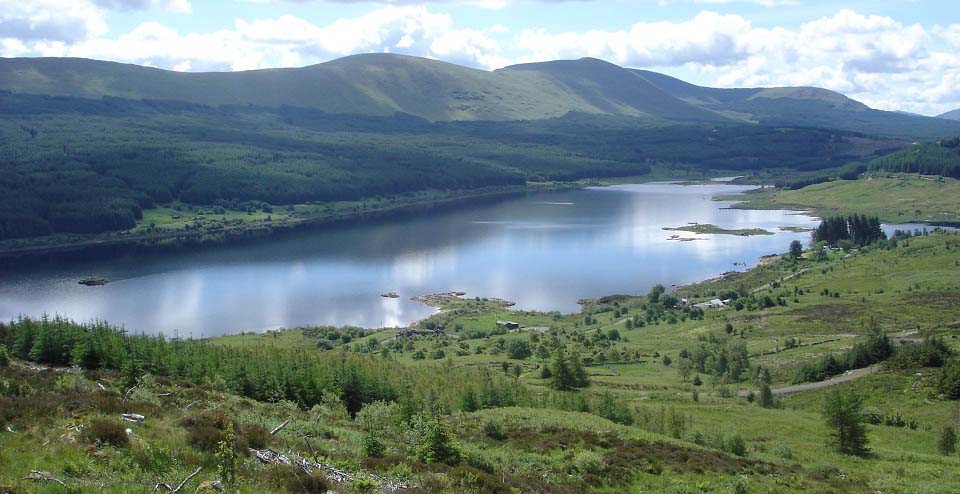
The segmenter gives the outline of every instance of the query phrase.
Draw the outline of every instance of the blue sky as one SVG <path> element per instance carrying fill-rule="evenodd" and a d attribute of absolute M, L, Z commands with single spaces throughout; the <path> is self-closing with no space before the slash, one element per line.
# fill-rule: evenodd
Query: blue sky
<path fill-rule="evenodd" d="M 423 3 L 412 0 L 375 1 L 281 0 L 0 0 L 0 56 L 75 56 L 141 64 L 182 71 L 238 70 L 309 65 L 355 53 L 384 51 L 429 57 L 488 70 L 514 63 L 591 56 L 626 66 L 657 70 L 698 84 L 727 87 L 744 86 L 811 85 L 837 90 L 877 108 L 937 114 L 960 107 L 960 10 L 954 1 L 940 0 L 631 0 L 451 0 Z"/>

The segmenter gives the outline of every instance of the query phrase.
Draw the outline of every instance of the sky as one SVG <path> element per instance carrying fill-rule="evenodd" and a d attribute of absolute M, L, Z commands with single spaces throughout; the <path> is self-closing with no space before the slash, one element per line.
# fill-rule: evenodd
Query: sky
<path fill-rule="evenodd" d="M 876 108 L 934 115 L 960 108 L 960 6 L 953 0 L 438 0 L 426 3 L 413 0 L 0 0 L 0 57 L 70 56 L 133 63 L 181 71 L 228 71 L 305 66 L 357 53 L 386 52 L 422 56 L 487 70 L 517 63 L 590 56 L 625 66 L 659 71 L 700 85 L 727 87 L 806 85 L 833 89 Z"/>

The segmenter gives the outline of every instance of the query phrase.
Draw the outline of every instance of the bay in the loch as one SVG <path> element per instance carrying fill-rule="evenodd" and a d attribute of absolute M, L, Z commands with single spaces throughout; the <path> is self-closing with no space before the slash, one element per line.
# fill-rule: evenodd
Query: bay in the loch
<path fill-rule="evenodd" d="M 0 282 L 0 318 L 61 314 L 79 320 L 103 319 L 135 331 L 201 336 L 302 325 L 402 326 L 430 314 L 434 310 L 409 299 L 414 295 L 459 290 L 474 296 L 498 297 L 515 301 L 520 309 L 576 311 L 578 299 L 616 293 L 640 294 L 656 283 L 682 284 L 755 265 L 761 255 L 785 251 L 792 240 L 808 241 L 810 233 L 781 231 L 780 226 L 814 227 L 816 219 L 787 211 L 757 211 L 724 209 L 731 203 L 711 200 L 713 196 L 745 190 L 744 186 L 716 183 L 702 185 L 644 184 L 537 193 L 443 211 L 436 210 L 389 221 L 360 222 L 347 226 L 311 230 L 260 242 L 182 252 L 93 260 L 52 267 L 27 268 L 4 273 Z M 709 223 L 728 229 L 763 228 L 776 234 L 759 236 L 703 235 L 662 230 L 691 222 Z M 108 285 L 91 287 L 77 285 L 78 278 L 101 275 L 112 280 Z M 667 239 L 674 234 L 705 239 L 685 242 Z M 383 298 L 381 292 L 399 292 L 400 298 Z"/>

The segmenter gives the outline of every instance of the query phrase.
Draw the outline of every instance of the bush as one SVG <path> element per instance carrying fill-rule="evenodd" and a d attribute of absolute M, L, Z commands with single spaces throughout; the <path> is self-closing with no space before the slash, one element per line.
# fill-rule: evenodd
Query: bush
<path fill-rule="evenodd" d="M 487 419 L 483 424 L 483 432 L 487 437 L 498 441 L 506 438 L 498 421 L 491 419 Z"/>
<path fill-rule="evenodd" d="M 313 471 L 311 475 L 307 475 L 299 466 L 293 465 L 278 465 L 274 464 L 267 467 L 265 476 L 269 483 L 284 491 L 294 494 L 326 494 L 330 488 L 330 484 L 322 473 L 318 470 Z"/>
<path fill-rule="evenodd" d="M 507 346 L 507 356 L 511 359 L 523 360 L 531 356 L 532 352 L 531 348 L 528 342 L 523 340 L 511 340 Z"/>
<path fill-rule="evenodd" d="M 792 460 L 794 456 L 793 449 L 788 445 L 783 443 L 779 443 L 774 445 L 771 452 L 778 457 L 785 460 Z"/>
<path fill-rule="evenodd" d="M 255 425 L 251 425 L 243 426 L 241 435 L 249 448 L 260 449 L 265 449 L 270 444 L 272 437 L 269 430 L 262 426 L 253 424 Z"/>
<path fill-rule="evenodd" d="M 182 419 L 180 424 L 188 431 L 188 442 L 196 448 L 202 451 L 213 452 L 217 451 L 219 443 L 224 440 L 227 425 L 231 420 L 221 412 L 207 412 L 196 416 L 189 416 Z"/>
<path fill-rule="evenodd" d="M 582 475 L 597 475 L 602 474 L 605 466 L 603 457 L 599 454 L 590 450 L 582 450 L 575 457 L 572 465 L 576 472 L 580 473 Z"/>
<path fill-rule="evenodd" d="M 364 456 L 371 458 L 382 458 L 385 452 L 385 448 L 382 442 L 376 434 L 369 432 L 363 434 L 361 442 Z"/>
<path fill-rule="evenodd" d="M 11 359 L 10 355 L 5 345 L 0 344 L 0 368 L 9 366 Z"/>
<path fill-rule="evenodd" d="M 108 445 L 119 448 L 125 448 L 129 446 L 130 442 L 124 426 L 115 420 L 107 419 L 94 419 L 81 433 L 81 439 L 89 443 L 99 445 Z"/>
<path fill-rule="evenodd" d="M 881 425 L 884 421 L 884 415 L 882 411 L 874 407 L 866 407 L 862 409 L 861 414 L 865 422 L 872 425 Z"/>
<path fill-rule="evenodd" d="M 233 424 L 228 422 L 225 429 L 222 440 L 218 443 L 216 455 L 217 459 L 217 473 L 224 484 L 231 485 L 235 482 L 238 456 L 236 449 L 236 445 L 237 439 L 234 432 Z"/>
<path fill-rule="evenodd" d="M 743 438 L 738 432 L 733 434 L 724 436 L 721 441 L 720 449 L 728 453 L 738 456 L 745 456 L 747 452 L 745 440 Z"/>

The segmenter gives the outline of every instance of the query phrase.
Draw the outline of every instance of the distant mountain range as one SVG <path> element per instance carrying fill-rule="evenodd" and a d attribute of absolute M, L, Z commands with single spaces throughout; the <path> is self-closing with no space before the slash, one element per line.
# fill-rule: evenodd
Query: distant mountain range
<path fill-rule="evenodd" d="M 210 105 L 294 106 L 344 114 L 389 115 L 400 112 L 434 121 L 511 120 L 534 120 L 560 117 L 570 112 L 635 117 L 653 125 L 686 122 L 709 123 L 751 123 L 773 126 L 824 127 L 875 135 L 925 139 L 960 134 L 960 122 L 945 121 L 956 111 L 938 118 L 875 110 L 834 91 L 812 87 L 721 89 L 697 86 L 660 73 L 625 68 L 592 58 L 516 65 L 490 72 L 422 58 L 390 54 L 364 54 L 301 68 L 214 73 L 184 73 L 126 64 L 74 58 L 22 58 L 0 59 L 0 91 L 92 98 L 111 96 L 131 99 L 174 100 Z"/>
<path fill-rule="evenodd" d="M 956 109 L 937 116 L 938 118 L 954 120 L 960 121 L 960 109 Z"/>

